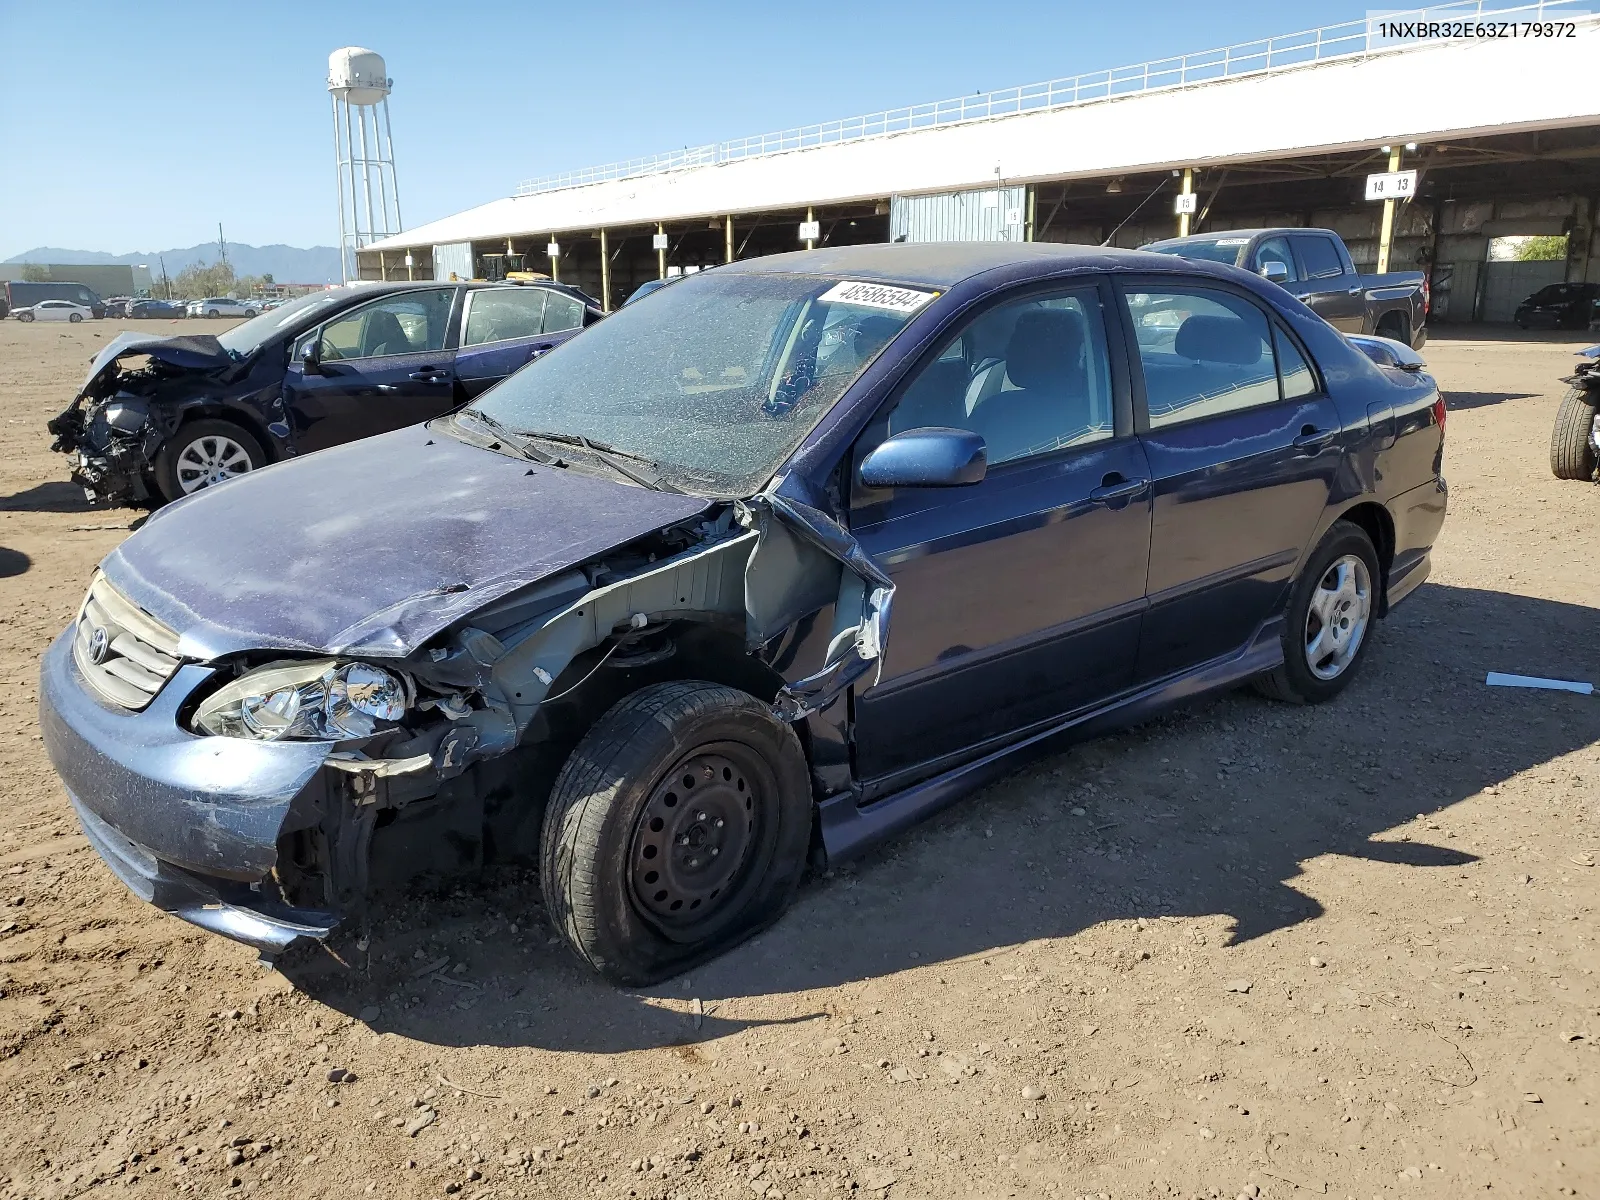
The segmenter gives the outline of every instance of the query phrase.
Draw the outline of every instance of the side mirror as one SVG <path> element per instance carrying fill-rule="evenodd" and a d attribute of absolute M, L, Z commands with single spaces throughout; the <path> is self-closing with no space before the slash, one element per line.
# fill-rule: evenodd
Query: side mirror
<path fill-rule="evenodd" d="M 939 427 L 929 427 L 906 431 L 888 438 L 868 454 L 860 468 L 860 479 L 863 485 L 874 488 L 899 487 L 949 487 L 976 484 L 985 478 L 987 467 L 986 445 L 982 438 L 969 430 Z"/>
<path fill-rule="evenodd" d="M 317 375 L 321 373 L 320 335 L 307 344 L 301 354 L 302 372 L 307 375 Z"/>
<path fill-rule="evenodd" d="M 1261 265 L 1259 274 L 1269 281 L 1281 286 L 1289 280 L 1288 268 L 1283 262 L 1275 260 L 1268 260 Z"/>

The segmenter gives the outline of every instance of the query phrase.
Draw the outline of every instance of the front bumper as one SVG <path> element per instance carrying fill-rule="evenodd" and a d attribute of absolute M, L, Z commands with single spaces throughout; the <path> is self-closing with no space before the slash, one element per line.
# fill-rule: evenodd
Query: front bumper
<path fill-rule="evenodd" d="M 211 675 L 211 667 L 183 666 L 144 711 L 131 712 L 102 705 L 87 690 L 72 659 L 70 630 L 49 646 L 41 665 L 40 722 L 45 748 L 96 851 L 136 895 L 181 918 L 270 952 L 280 951 L 297 937 L 323 937 L 337 922 L 336 914 L 274 904 L 260 886 L 276 863 L 278 838 L 292 809 L 320 812 L 325 802 L 324 762 L 328 747 L 318 743 L 263 743 L 190 734 L 177 719 L 195 689 Z"/>

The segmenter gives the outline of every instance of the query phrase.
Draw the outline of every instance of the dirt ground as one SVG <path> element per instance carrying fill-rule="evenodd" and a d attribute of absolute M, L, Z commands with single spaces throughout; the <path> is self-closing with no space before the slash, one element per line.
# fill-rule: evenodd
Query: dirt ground
<path fill-rule="evenodd" d="M 770 932 L 666 987 L 632 994 L 602 986 L 552 941 L 529 876 L 515 871 L 394 901 L 362 946 L 353 935 L 265 970 L 248 949 L 199 932 L 132 899 L 84 844 L 35 732 L 37 658 L 74 613 L 92 568 L 139 513 L 86 509 L 43 430 L 120 322 L 28 326 L 0 322 L 0 755 L 8 780 L 0 839 L 0 1197 L 66 1197 L 122 1186 L 155 1195 L 701 1198 L 1308 1197 L 1600 1195 L 1600 1017 L 1596 915 L 1600 892 L 1600 697 L 1484 687 L 1488 669 L 1599 681 L 1597 489 L 1551 478 L 1546 447 L 1572 339 L 1435 340 L 1425 352 L 1449 396 L 1447 459 L 1452 504 L 1430 582 L 1380 627 L 1362 677 L 1334 704 L 1297 710 L 1236 692 L 1033 765 L 853 867 L 808 881 L 792 911 Z"/>

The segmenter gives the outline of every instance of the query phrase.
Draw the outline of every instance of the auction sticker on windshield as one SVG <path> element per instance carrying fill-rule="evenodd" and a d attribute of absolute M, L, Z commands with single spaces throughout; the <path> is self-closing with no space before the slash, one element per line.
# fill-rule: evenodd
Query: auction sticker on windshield
<path fill-rule="evenodd" d="M 857 281 L 845 281 L 837 284 L 818 298 L 820 302 L 847 304 L 910 314 L 936 297 L 938 293 Z"/>

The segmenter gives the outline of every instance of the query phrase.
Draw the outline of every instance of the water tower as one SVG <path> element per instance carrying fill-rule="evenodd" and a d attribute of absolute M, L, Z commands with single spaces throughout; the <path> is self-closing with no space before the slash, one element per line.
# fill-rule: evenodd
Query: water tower
<path fill-rule="evenodd" d="M 392 82 L 387 76 L 384 58 L 372 50 L 347 46 L 330 54 L 328 85 L 333 111 L 339 196 L 340 245 L 343 278 L 347 282 L 358 277 L 355 251 L 402 230 L 388 103 Z"/>

